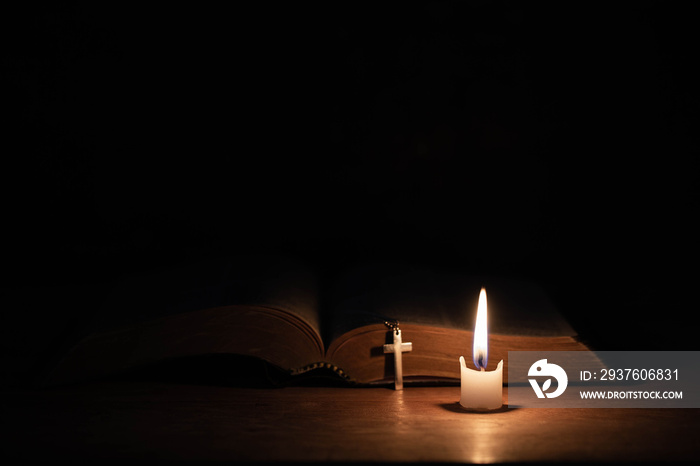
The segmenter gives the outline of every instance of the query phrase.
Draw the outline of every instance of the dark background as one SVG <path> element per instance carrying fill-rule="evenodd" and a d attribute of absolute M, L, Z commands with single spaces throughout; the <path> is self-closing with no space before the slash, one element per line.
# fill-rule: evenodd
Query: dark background
<path fill-rule="evenodd" d="M 34 357 L 58 334 L 78 325 L 114 278 L 211 258 L 259 252 L 294 254 L 324 268 L 329 273 L 360 260 L 385 259 L 535 280 L 545 288 L 585 340 L 598 350 L 695 349 L 697 258 L 697 175 L 695 118 L 697 114 L 696 26 L 686 6 L 645 1 L 617 4 L 462 1 L 388 5 L 349 3 L 266 4 L 256 7 L 46 6 L 2 11 L 1 102 L 3 351 L 12 371 Z"/>

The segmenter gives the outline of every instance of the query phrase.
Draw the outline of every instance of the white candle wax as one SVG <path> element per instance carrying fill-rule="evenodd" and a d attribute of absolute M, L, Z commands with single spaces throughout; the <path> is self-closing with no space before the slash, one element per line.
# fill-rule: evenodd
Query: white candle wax
<path fill-rule="evenodd" d="M 488 358 L 487 304 L 486 290 L 482 287 L 479 297 L 473 344 L 473 361 L 478 370 L 467 369 L 464 357 L 460 355 L 461 379 L 461 396 L 460 405 L 469 409 L 499 409 L 502 405 L 502 371 L 503 361 L 501 360 L 497 366 L 496 370 L 488 372 L 485 370 Z"/>
<path fill-rule="evenodd" d="M 471 409 L 499 409 L 502 405 L 502 387 L 503 379 L 502 375 L 503 361 L 501 360 L 494 371 L 479 371 L 467 368 L 464 357 L 460 355 L 461 377 L 461 397 L 460 402 L 461 406 Z"/>

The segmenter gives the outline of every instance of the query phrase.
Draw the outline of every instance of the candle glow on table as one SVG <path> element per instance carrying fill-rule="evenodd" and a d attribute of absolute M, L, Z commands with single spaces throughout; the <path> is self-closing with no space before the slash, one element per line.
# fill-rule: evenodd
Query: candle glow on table
<path fill-rule="evenodd" d="M 479 298 L 473 345 L 473 361 L 478 370 L 467 369 L 464 357 L 460 355 L 461 379 L 461 397 L 460 402 L 461 406 L 471 409 L 499 409 L 502 405 L 502 379 L 503 360 L 498 363 L 496 370 L 488 372 L 485 370 L 488 362 L 487 301 L 486 292 L 482 287 Z"/>

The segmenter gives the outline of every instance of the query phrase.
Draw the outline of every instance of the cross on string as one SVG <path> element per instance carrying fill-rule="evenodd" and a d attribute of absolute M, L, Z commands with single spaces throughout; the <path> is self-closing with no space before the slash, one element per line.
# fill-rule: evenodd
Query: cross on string
<path fill-rule="evenodd" d="M 393 344 L 385 344 L 383 347 L 384 353 L 394 353 L 395 379 L 395 390 L 403 390 L 402 357 L 402 353 L 412 351 L 412 342 L 403 343 L 402 340 L 401 331 L 396 324 L 396 326 L 392 328 L 393 332 Z"/>

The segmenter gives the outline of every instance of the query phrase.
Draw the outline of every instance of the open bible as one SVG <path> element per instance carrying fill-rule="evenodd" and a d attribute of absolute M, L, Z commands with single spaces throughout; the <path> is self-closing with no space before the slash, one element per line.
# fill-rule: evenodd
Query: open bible
<path fill-rule="evenodd" d="M 507 351 L 550 350 L 587 350 L 541 288 L 532 283 L 493 277 L 476 277 L 418 268 L 401 264 L 377 263 L 354 267 L 329 278 L 291 260 L 257 258 L 247 261 L 205 263 L 149 276 L 137 277 L 116 285 L 99 311 L 89 333 L 73 344 L 45 376 L 44 383 L 55 384 L 85 380 L 120 373 L 173 358 L 215 354 L 235 354 L 259 358 L 283 370 L 292 377 L 320 368 L 329 369 L 340 378 L 355 384 L 393 383 L 393 357 L 384 353 L 383 346 L 391 341 L 391 331 L 385 324 L 386 320 L 399 321 L 404 340 L 412 343 L 413 351 L 403 354 L 403 372 L 406 383 L 432 381 L 457 382 L 460 376 L 459 358 L 462 354 L 470 361 L 473 332 L 479 290 L 484 286 L 489 294 L 489 371 L 502 359 L 507 364 Z"/>

